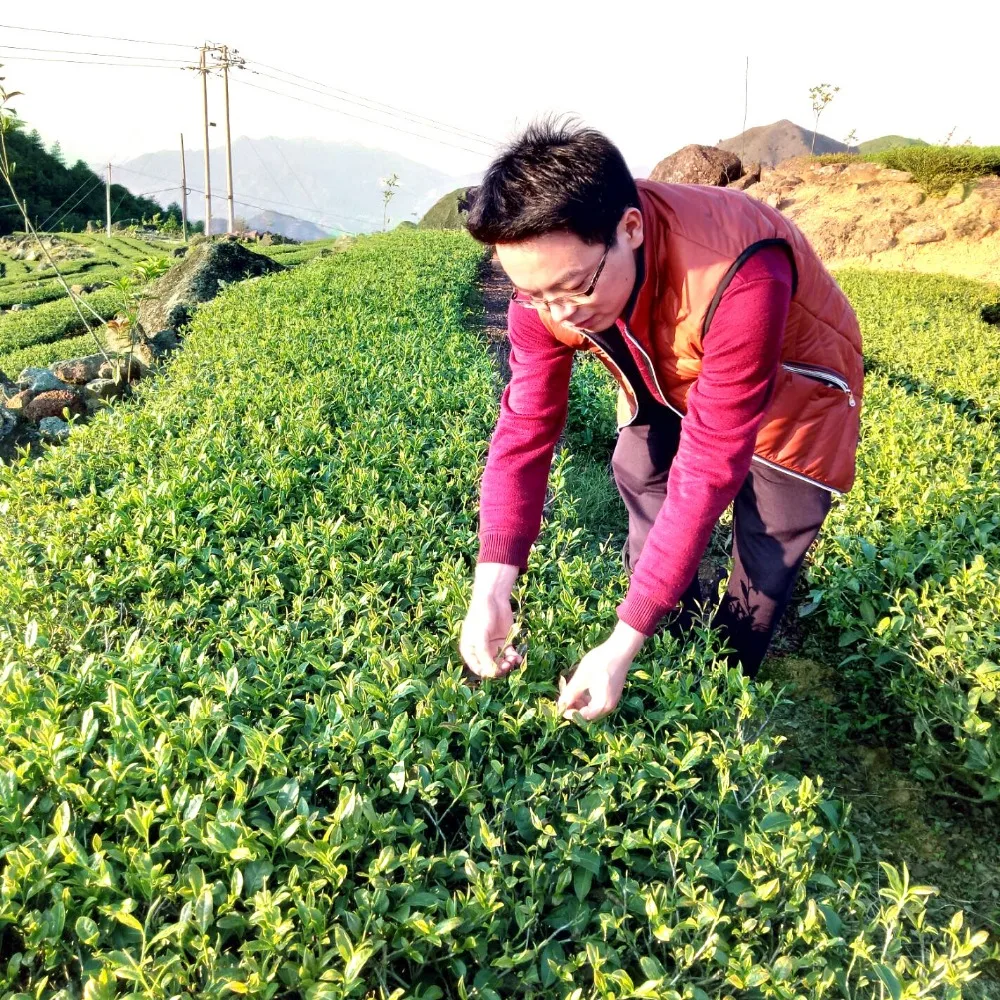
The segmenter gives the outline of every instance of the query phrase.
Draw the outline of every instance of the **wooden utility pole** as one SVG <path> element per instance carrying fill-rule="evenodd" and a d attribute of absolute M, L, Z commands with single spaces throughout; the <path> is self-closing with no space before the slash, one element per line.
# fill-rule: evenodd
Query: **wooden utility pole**
<path fill-rule="evenodd" d="M 109 162 L 107 168 L 106 193 L 106 236 L 110 239 L 112 234 L 111 225 L 111 163 Z"/>
<path fill-rule="evenodd" d="M 180 136 L 181 171 L 182 187 L 181 185 L 182 197 L 181 207 L 182 209 L 182 238 L 184 243 L 187 243 L 187 197 L 186 174 L 186 167 L 183 132 Z"/>
<path fill-rule="evenodd" d="M 209 130 L 207 84 L 208 69 L 206 57 L 208 45 L 202 45 L 200 52 L 200 62 L 199 69 L 202 77 L 203 103 L 204 153 L 205 187 L 205 234 L 210 237 L 212 228 L 211 189 L 209 150 Z"/>
<path fill-rule="evenodd" d="M 224 44 L 221 48 L 223 73 L 225 113 L 225 131 L 227 171 L 228 234 L 233 234 L 235 230 L 235 221 L 233 191 L 232 164 L 228 75 L 228 69 L 230 64 L 229 49 Z"/>

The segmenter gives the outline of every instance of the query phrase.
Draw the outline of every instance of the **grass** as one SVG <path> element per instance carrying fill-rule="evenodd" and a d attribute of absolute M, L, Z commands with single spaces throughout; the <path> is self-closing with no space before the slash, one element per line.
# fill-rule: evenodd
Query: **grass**
<path fill-rule="evenodd" d="M 847 163 L 859 160 L 878 163 L 890 168 L 910 172 L 917 183 L 930 195 L 943 195 L 956 184 L 991 175 L 1000 175 L 1000 146 L 925 146 L 896 147 L 875 152 L 858 154 L 825 154 L 815 159 L 825 163 Z"/>

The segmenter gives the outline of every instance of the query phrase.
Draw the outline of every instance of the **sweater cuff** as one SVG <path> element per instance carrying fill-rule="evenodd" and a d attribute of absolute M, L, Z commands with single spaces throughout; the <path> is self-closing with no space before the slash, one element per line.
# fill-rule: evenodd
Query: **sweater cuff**
<path fill-rule="evenodd" d="M 527 560 L 533 542 L 532 538 L 505 532 L 492 532 L 479 535 L 480 548 L 477 557 L 477 563 L 499 563 L 518 566 L 520 574 L 527 572 Z"/>
<path fill-rule="evenodd" d="M 648 637 L 652 637 L 660 620 L 671 610 L 673 606 L 664 606 L 662 602 L 648 595 L 638 592 L 634 588 L 630 588 L 625 598 L 617 607 L 617 613 L 620 620 Z"/>

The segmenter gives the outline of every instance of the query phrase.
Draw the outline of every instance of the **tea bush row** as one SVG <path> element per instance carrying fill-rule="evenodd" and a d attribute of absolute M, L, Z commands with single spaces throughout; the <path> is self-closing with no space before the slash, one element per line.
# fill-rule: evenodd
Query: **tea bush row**
<path fill-rule="evenodd" d="M 479 476 L 496 415 L 496 374 L 474 328 L 480 248 L 463 233 L 401 231 L 362 239 L 349 251 L 300 269 L 233 285 L 198 313 L 166 376 L 140 384 L 136 400 L 100 413 L 45 460 L 0 468 L 0 680 L 0 827 L 1 997 L 113 997 L 120 988 L 145 997 L 474 998 L 742 998 L 959 996 L 985 954 L 986 933 L 964 925 L 961 913 L 936 927 L 923 907 L 930 890 L 889 866 L 879 894 L 853 878 L 857 847 L 843 812 L 816 781 L 776 772 L 766 721 L 775 693 L 724 668 L 707 631 L 683 648 L 661 636 L 642 651 L 616 714 L 585 727 L 555 713 L 556 679 L 613 626 L 621 579 L 618 557 L 577 523 L 565 451 L 552 472 L 553 505 L 514 596 L 530 647 L 524 668 L 505 680 L 466 684 L 457 647 L 476 549 Z"/>

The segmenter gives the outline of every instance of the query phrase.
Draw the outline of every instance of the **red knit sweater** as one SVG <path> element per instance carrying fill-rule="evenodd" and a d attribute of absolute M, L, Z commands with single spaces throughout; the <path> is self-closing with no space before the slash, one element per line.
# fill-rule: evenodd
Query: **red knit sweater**
<path fill-rule="evenodd" d="M 628 593 L 618 608 L 618 618 L 647 636 L 652 635 L 659 620 L 673 608 L 696 573 L 715 523 L 739 490 L 749 470 L 758 427 L 774 391 L 784 328 L 792 292 L 792 269 L 786 253 L 776 246 L 759 250 L 743 263 L 723 294 L 704 340 L 701 372 L 689 392 L 677 453 L 668 474 L 666 497 L 633 570 Z M 546 485 L 554 448 L 565 423 L 574 350 L 553 338 L 533 311 L 511 304 L 507 315 L 512 379 L 504 390 L 481 484 L 478 562 L 499 562 L 526 568 L 527 556 L 539 532 Z"/>

